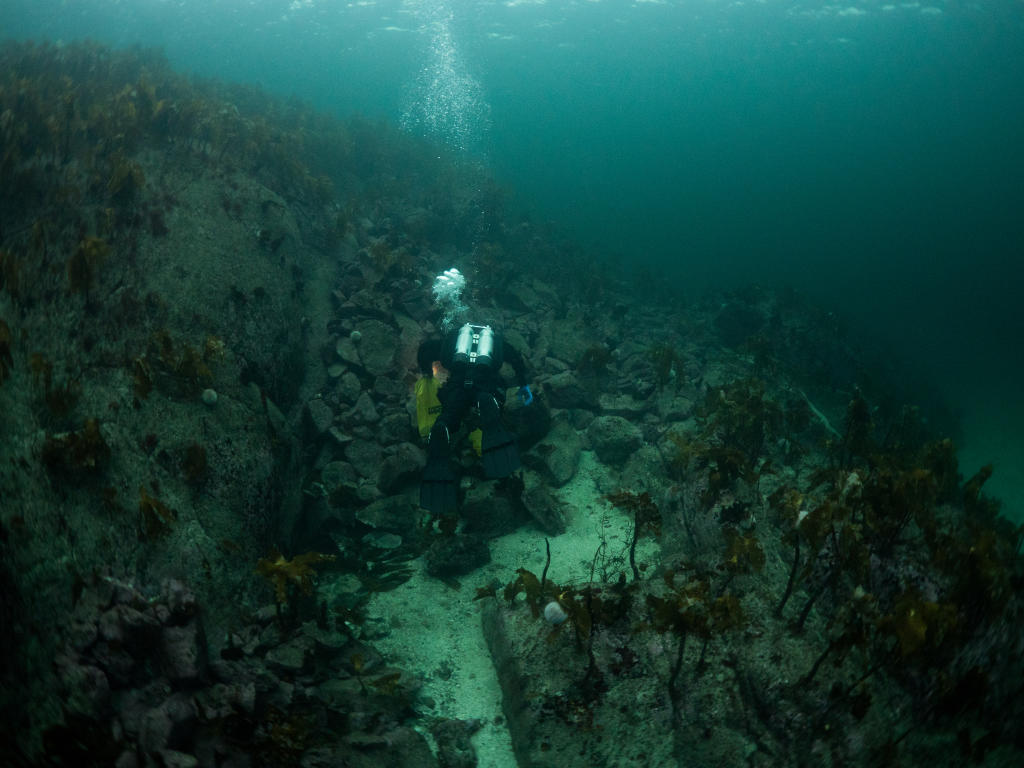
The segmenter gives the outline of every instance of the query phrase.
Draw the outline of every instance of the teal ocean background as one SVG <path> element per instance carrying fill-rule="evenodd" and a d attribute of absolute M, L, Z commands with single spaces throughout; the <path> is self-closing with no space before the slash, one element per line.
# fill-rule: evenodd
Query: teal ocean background
<path fill-rule="evenodd" d="M 440 137 L 492 171 L 525 215 L 551 221 L 600 259 L 695 301 L 706 288 L 749 284 L 793 285 L 842 317 L 864 343 L 907 365 L 944 396 L 962 420 L 961 465 L 966 474 L 993 460 L 997 469 L 986 489 L 1003 498 L 1007 516 L 1024 520 L 1024 356 L 1021 341 L 1024 331 L 1024 3 L 926 2 L 560 2 L 241 0 L 5 0 L 0 7 L 0 37 L 60 41 L 88 38 L 119 46 L 159 46 L 176 68 L 209 77 L 253 83 L 341 115 L 360 113 Z"/>

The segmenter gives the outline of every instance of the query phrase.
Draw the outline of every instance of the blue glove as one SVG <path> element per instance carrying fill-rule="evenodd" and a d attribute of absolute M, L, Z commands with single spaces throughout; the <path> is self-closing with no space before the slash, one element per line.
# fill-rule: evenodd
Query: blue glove
<path fill-rule="evenodd" d="M 533 401 L 533 395 L 529 385 L 524 385 L 519 388 L 518 393 L 523 405 L 526 406 L 530 405 Z"/>

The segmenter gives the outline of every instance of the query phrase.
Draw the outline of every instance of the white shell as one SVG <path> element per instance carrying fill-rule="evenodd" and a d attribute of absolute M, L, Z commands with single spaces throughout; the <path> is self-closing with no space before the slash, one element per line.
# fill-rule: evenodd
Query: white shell
<path fill-rule="evenodd" d="M 556 601 L 551 601 L 544 607 L 544 617 L 547 622 L 553 625 L 558 625 L 564 622 L 567 618 L 567 614 L 561 605 Z"/>

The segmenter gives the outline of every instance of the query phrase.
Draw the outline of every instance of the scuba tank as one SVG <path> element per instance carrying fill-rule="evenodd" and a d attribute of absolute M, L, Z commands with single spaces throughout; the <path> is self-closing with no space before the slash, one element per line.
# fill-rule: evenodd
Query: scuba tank
<path fill-rule="evenodd" d="M 490 325 L 480 326 L 467 323 L 460 328 L 456 341 L 453 358 L 454 362 L 486 367 L 491 365 L 493 361 L 494 343 L 494 333 Z"/>

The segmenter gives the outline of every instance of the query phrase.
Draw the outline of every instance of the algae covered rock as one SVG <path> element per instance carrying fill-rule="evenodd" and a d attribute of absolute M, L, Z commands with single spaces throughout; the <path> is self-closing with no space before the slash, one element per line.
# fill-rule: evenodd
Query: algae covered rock
<path fill-rule="evenodd" d="M 399 331 L 392 327 L 378 320 L 372 319 L 367 319 L 356 324 L 356 330 L 352 332 L 354 339 L 358 339 L 357 345 L 360 359 L 366 370 L 374 376 L 383 376 L 392 370 L 394 362 L 396 343 L 399 337 Z"/>
<path fill-rule="evenodd" d="M 576 430 L 567 421 L 560 421 L 554 425 L 545 439 L 534 448 L 533 453 L 541 470 L 554 487 L 561 487 L 570 481 L 575 475 L 580 463 L 582 448 L 582 440 Z"/>
<path fill-rule="evenodd" d="M 544 392 L 551 405 L 556 408 L 597 410 L 598 405 L 597 398 L 579 379 L 576 375 L 568 371 L 563 371 L 548 378 L 544 383 Z"/>
<path fill-rule="evenodd" d="M 624 418 L 617 416 L 598 416 L 587 429 L 587 435 L 595 452 L 603 463 L 613 466 L 619 466 L 626 462 L 630 457 L 644 442 L 642 431 Z"/>

